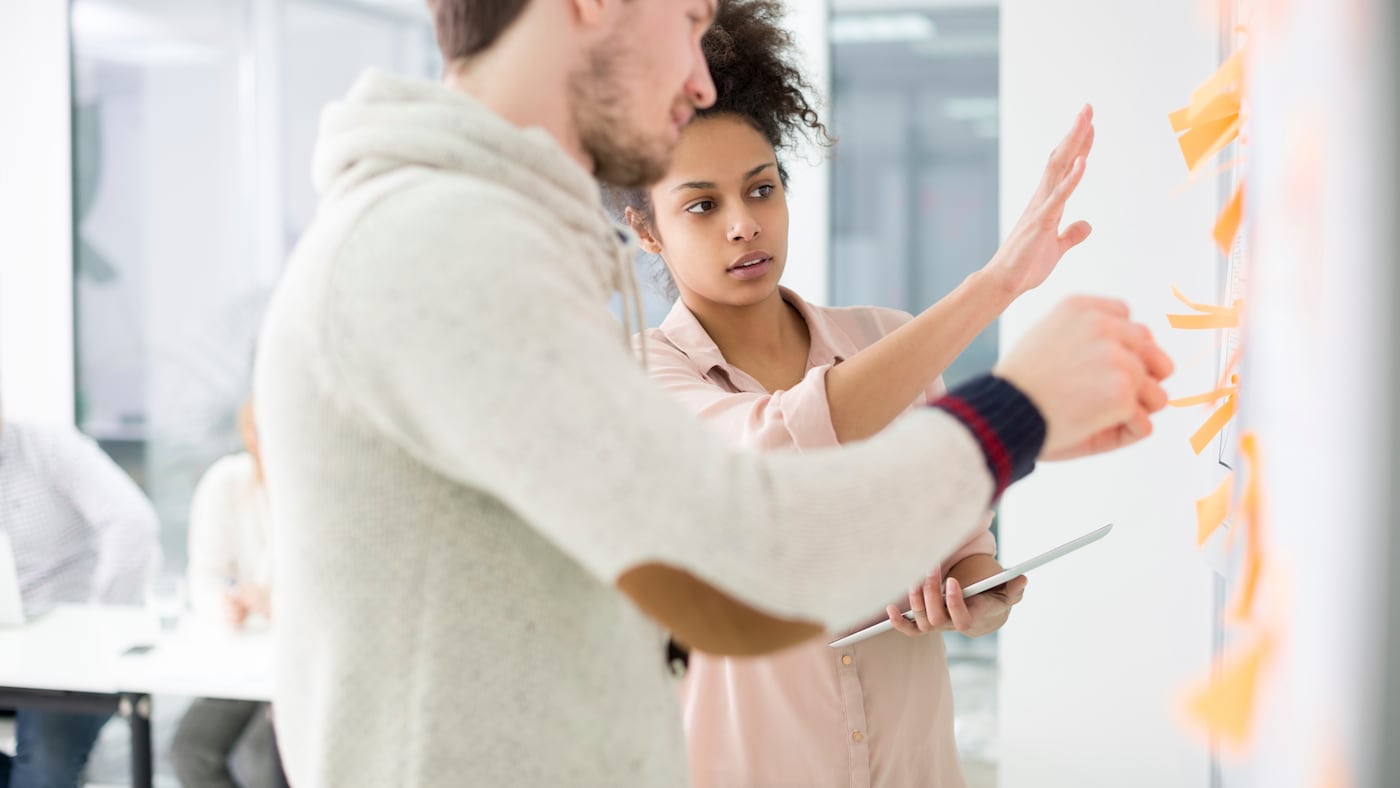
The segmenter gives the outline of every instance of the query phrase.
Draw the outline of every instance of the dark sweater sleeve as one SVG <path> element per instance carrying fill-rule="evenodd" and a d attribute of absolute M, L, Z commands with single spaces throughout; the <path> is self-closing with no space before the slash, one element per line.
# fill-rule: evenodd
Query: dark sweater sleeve
<path fill-rule="evenodd" d="M 1046 422 L 1037 407 L 1016 387 L 1003 379 L 987 375 L 962 384 L 931 405 L 948 413 L 963 423 L 975 437 L 982 449 L 988 467 L 995 481 L 995 501 L 1008 487 L 1031 473 L 1046 439 Z"/>

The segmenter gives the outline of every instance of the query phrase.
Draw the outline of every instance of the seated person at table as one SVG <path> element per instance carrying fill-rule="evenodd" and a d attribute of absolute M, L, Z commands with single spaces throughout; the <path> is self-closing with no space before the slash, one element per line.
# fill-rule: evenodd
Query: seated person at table
<path fill-rule="evenodd" d="M 138 602 L 156 549 L 158 522 L 155 512 L 137 485 L 91 440 L 70 427 L 53 427 L 6 422 L 0 413 L 0 528 L 12 546 L 24 612 L 30 619 L 60 604 L 128 604 Z M 0 754 L 0 788 L 30 788 L 34 786 L 76 786 L 99 733 L 109 716 L 20 709 L 16 715 L 17 752 L 13 758 Z"/>
<path fill-rule="evenodd" d="M 269 519 L 251 400 L 239 410 L 238 423 L 246 451 L 220 459 L 204 475 L 195 492 L 190 518 L 188 583 L 195 615 L 221 618 L 234 628 L 242 628 L 250 617 L 270 618 L 269 593 L 271 562 L 268 527 Z M 171 763 L 185 788 L 236 787 L 230 760 L 241 743 L 251 772 L 245 775 L 248 785 L 285 786 L 267 703 L 202 697 L 192 704 L 179 725 L 172 747 Z"/>

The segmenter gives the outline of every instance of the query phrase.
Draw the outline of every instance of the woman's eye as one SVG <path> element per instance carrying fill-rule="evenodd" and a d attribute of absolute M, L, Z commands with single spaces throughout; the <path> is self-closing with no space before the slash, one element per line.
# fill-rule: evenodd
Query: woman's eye
<path fill-rule="evenodd" d="M 702 200 L 686 208 L 686 212 L 693 214 L 702 214 L 707 213 L 713 209 L 714 205 L 713 201 L 707 200 Z"/>
<path fill-rule="evenodd" d="M 751 192 L 751 196 L 761 198 L 767 198 L 773 193 L 774 187 L 770 184 L 766 184 L 756 188 Z"/>

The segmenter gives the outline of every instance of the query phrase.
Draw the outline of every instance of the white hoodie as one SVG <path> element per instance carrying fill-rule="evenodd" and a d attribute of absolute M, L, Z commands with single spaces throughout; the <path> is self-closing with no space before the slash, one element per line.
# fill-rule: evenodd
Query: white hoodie
<path fill-rule="evenodd" d="M 960 422 L 937 410 L 913 413 L 876 438 L 849 448 L 796 455 L 735 454 L 645 377 L 606 303 L 625 278 L 634 249 L 606 219 L 594 180 L 541 129 L 520 130 L 449 88 L 370 73 L 325 114 L 315 165 L 323 202 L 274 299 L 260 344 L 255 387 L 278 559 L 274 606 L 278 639 L 277 726 L 288 776 L 298 786 L 578 786 L 654 788 L 685 785 L 684 750 L 673 682 L 664 662 L 664 633 L 614 588 L 620 573 L 647 561 L 675 565 L 764 610 L 840 628 L 868 615 L 979 528 L 994 487 L 982 449 Z"/>

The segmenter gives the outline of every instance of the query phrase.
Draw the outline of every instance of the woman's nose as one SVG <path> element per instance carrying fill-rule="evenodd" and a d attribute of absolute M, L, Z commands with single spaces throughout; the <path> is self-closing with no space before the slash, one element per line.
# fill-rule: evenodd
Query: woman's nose
<path fill-rule="evenodd" d="M 729 226 L 728 236 L 731 241 L 745 241 L 754 239 L 760 234 L 761 228 L 757 221 L 751 214 L 744 212 L 732 220 Z"/>

